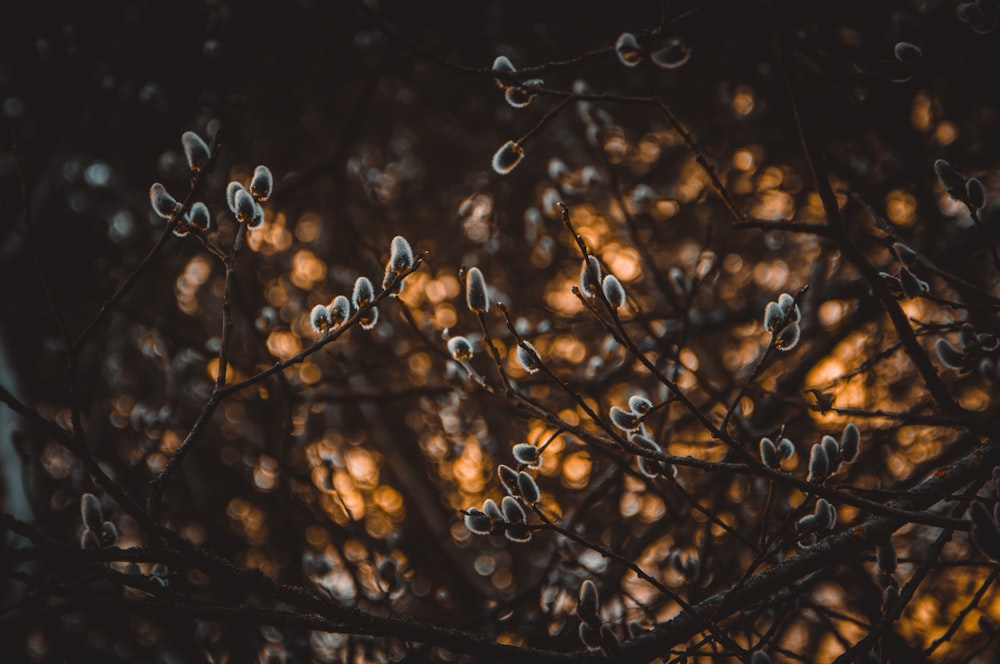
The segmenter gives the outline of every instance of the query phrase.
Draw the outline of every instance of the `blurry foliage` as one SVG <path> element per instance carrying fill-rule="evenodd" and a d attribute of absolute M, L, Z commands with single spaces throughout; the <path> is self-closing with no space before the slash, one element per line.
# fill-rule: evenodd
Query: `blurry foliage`
<path fill-rule="evenodd" d="M 0 644 L 19 661 L 531 661 L 608 660 L 717 661 L 832 661 L 845 651 L 873 661 L 995 661 L 1000 605 L 990 547 L 997 445 L 998 221 L 1000 92 L 988 73 L 1000 57 L 993 2 L 672 2 L 582 6 L 573 2 L 305 2 L 118 2 L 105 7 L 24 5 L 0 42 L 0 113 L 6 137 L 0 153 L 0 262 L 4 401 L 33 411 L 2 432 L 7 542 Z M 405 236 L 419 260 L 398 298 L 380 299 L 377 325 L 315 333 L 309 315 L 367 277 L 379 291 L 393 237 Z M 195 186 L 215 228 L 174 238 L 146 195 L 154 181 L 183 202 L 193 181 L 179 136 L 189 129 L 219 147 Z M 260 228 L 240 231 L 225 201 L 230 180 L 247 185 L 261 162 L 276 176 Z M 108 521 L 124 554 L 88 537 L 78 509 L 84 493 L 95 494 Z M 140 511 L 131 514 L 100 486 L 74 446 L 74 434 Z M 833 460 L 848 422 L 860 428 L 860 451 L 851 465 Z M 465 272 L 477 267 L 491 307 L 467 307 Z M 143 270 L 105 316 L 97 311 L 140 264 Z M 981 511 L 975 549 L 965 515 L 975 495 Z M 935 167 L 940 158 L 957 168 L 958 190 Z M 279 361 L 300 360 L 264 379 L 253 378 Z M 507 492 L 496 473 L 502 463 L 514 472 Z M 519 503 L 529 526 L 509 527 Z M 221 386 L 250 382 L 213 403 Z M 226 297 L 233 334 L 222 341 Z M 245 238 L 228 271 L 222 257 Z"/>

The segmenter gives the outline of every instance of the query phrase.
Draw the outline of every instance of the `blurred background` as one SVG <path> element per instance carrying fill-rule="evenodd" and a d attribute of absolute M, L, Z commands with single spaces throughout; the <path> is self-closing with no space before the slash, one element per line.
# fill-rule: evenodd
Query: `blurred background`
<path fill-rule="evenodd" d="M 842 409 L 934 415 L 933 403 L 860 275 L 818 234 L 739 228 L 679 132 L 652 105 L 611 99 L 559 105 L 564 97 L 540 93 L 523 109 L 508 105 L 488 69 L 500 54 L 520 68 L 540 67 L 545 90 L 662 99 L 691 133 L 740 206 L 762 226 L 777 219 L 820 224 L 825 218 L 786 91 L 785 70 L 799 81 L 852 238 L 876 268 L 895 274 L 899 262 L 863 205 L 875 209 L 907 243 L 980 290 L 958 290 L 939 274 L 920 272 L 935 296 L 903 302 L 927 351 L 965 322 L 996 333 L 997 278 L 983 234 L 936 180 L 931 166 L 939 157 L 982 181 L 996 201 L 1000 95 L 992 77 L 1000 52 L 987 1 L 976 17 L 953 2 L 486 2 L 139 2 L 22 4 L 0 29 L 0 383 L 62 427 L 70 417 L 64 346 L 52 303 L 75 338 L 165 230 L 146 193 L 155 181 L 183 200 L 191 183 L 179 136 L 189 129 L 222 148 L 201 195 L 216 221 L 215 243 L 228 248 L 237 228 L 225 202 L 225 186 L 266 163 L 276 176 L 275 193 L 236 264 L 231 381 L 246 378 L 312 344 L 309 309 L 350 291 L 358 275 L 380 283 L 392 236 L 402 235 L 427 258 L 370 332 L 354 329 L 306 361 L 225 401 L 165 492 L 164 522 L 193 542 L 272 577 L 375 612 L 412 617 L 507 642 L 561 651 L 580 649 L 573 609 L 581 580 L 596 580 L 608 624 L 663 621 L 679 610 L 624 567 L 543 531 L 526 544 L 469 534 L 458 511 L 504 495 L 495 474 L 516 443 L 548 444 L 536 476 L 545 509 L 568 527 L 627 556 L 692 602 L 730 587 L 754 557 L 753 542 L 803 500 L 800 493 L 749 478 L 682 468 L 676 480 L 643 481 L 626 461 L 594 456 L 579 439 L 479 388 L 445 351 L 445 334 L 465 334 L 477 348 L 471 366 L 499 386 L 476 319 L 465 306 L 460 267 L 478 266 L 520 332 L 556 373 L 600 415 L 639 394 L 661 403 L 668 391 L 621 349 L 569 289 L 579 280 L 580 252 L 560 221 L 558 201 L 571 206 L 572 221 L 605 270 L 619 277 L 630 298 L 621 316 L 642 350 L 717 422 L 770 339 L 759 322 L 766 302 L 805 287 L 801 344 L 772 358 L 741 401 L 733 433 L 753 452 L 760 437 L 783 431 L 798 446 L 800 475 L 811 444 L 853 420 L 863 432 L 862 457 L 838 479 L 861 488 L 907 488 L 976 442 L 961 428 L 809 409 L 825 393 Z M 104 469 L 139 501 L 198 416 L 217 375 L 225 267 L 192 236 L 170 239 L 79 351 L 80 401 L 90 448 Z M 27 630 L 0 630 L 0 644 L 20 661 L 461 661 L 454 654 L 386 639 L 147 617 L 123 608 L 93 613 L 37 612 Z M 881 599 L 868 550 L 766 610 L 748 612 L 727 627 L 737 634 L 771 633 L 775 660 L 829 661 L 878 619 Z M 4 510 L 70 547 L 80 538 L 79 499 L 93 481 L 72 454 L 4 409 L 1 454 Z M 981 586 L 986 567 L 939 564 L 881 646 L 888 661 L 916 661 Z M 520 369 L 503 319 L 492 312 L 486 320 L 517 388 L 569 424 L 602 433 L 576 401 L 547 379 Z M 657 410 L 646 426 L 669 453 L 720 461 L 726 453 L 685 409 L 672 405 Z M 996 357 L 984 352 L 971 372 L 938 368 L 963 407 L 996 415 Z M 1000 598 L 988 588 L 975 610 L 937 654 L 961 662 L 990 644 Z M 647 45 L 676 39 L 691 57 L 675 68 L 622 65 L 612 47 L 625 30 Z M 904 579 L 937 531 L 909 526 L 895 538 Z M 193 574 L 159 570 L 174 588 L 238 601 L 239 594 Z M 534 129 L 513 172 L 501 176 L 489 167 L 496 149 Z M 126 547 L 144 543 L 138 525 L 101 495 Z M 945 548 L 945 561 L 978 557 L 962 532 Z M 700 560 L 700 571 L 686 576 L 668 565 L 672 552 Z M 894 55 L 897 42 L 917 44 L 923 55 L 909 62 Z M 25 599 L 24 586 L 10 583 L 4 605 Z M 982 210 L 983 225 L 995 229 L 996 205 Z M 793 555 L 799 546 L 790 532 L 781 555 Z M 782 57 L 777 32 L 792 35 Z"/>

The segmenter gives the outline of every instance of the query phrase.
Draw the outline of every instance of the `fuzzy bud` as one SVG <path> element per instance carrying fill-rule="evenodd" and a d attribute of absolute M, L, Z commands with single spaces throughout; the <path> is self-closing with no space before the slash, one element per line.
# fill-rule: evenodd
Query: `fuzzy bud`
<path fill-rule="evenodd" d="M 235 198 L 237 192 L 241 190 L 245 190 L 242 184 L 237 181 L 232 181 L 227 185 L 226 194 L 227 206 L 234 215 L 237 213 Z"/>
<path fill-rule="evenodd" d="M 469 361 L 473 356 L 473 347 L 467 338 L 463 336 L 455 336 L 448 339 L 447 346 L 449 352 L 456 361 Z"/>
<path fill-rule="evenodd" d="M 181 140 L 184 152 L 190 169 L 195 172 L 199 172 L 208 162 L 210 158 L 210 150 L 204 140 L 197 134 L 191 131 L 187 131 L 182 134 Z"/>
<path fill-rule="evenodd" d="M 257 211 L 257 203 L 249 192 L 241 187 L 240 189 L 236 190 L 234 195 L 235 213 L 236 220 L 242 223 L 249 223 L 253 221 Z"/>
<path fill-rule="evenodd" d="M 536 503 L 540 498 L 540 491 L 534 478 L 526 472 L 520 471 L 517 477 L 517 484 L 520 494 L 524 501 L 530 504 Z"/>
<path fill-rule="evenodd" d="M 859 451 L 860 443 L 860 432 L 857 426 L 852 423 L 848 423 L 844 429 L 839 444 L 840 456 L 844 462 L 850 463 L 856 458 Z"/>
<path fill-rule="evenodd" d="M 152 207 L 156 214 L 165 219 L 170 219 L 175 213 L 178 207 L 178 202 L 169 194 L 161 183 L 154 183 L 149 190 L 149 194 Z"/>
<path fill-rule="evenodd" d="M 250 184 L 250 192 L 257 201 L 261 203 L 265 202 L 270 198 L 273 187 L 273 176 L 269 168 L 263 165 L 259 165 L 255 169 Z"/>
<path fill-rule="evenodd" d="M 789 438 L 782 438 L 782 440 L 778 443 L 777 448 L 778 453 L 781 459 L 790 459 L 796 455 L 796 449 L 794 444 Z"/>
<path fill-rule="evenodd" d="M 933 168 L 938 179 L 952 198 L 960 201 L 964 201 L 966 194 L 966 178 L 946 161 L 942 159 L 939 159 L 934 162 Z"/>
<path fill-rule="evenodd" d="M 511 495 L 517 494 L 518 490 L 517 483 L 517 471 L 510 467 L 504 464 L 500 464 L 497 469 L 497 473 L 501 484 L 506 492 Z"/>
<path fill-rule="evenodd" d="M 466 286 L 466 295 L 467 305 L 470 311 L 477 314 L 480 314 L 488 312 L 490 304 L 484 277 L 481 271 L 476 267 L 472 267 L 467 271 Z"/>
<path fill-rule="evenodd" d="M 350 318 L 351 310 L 351 304 L 347 297 L 342 295 L 337 295 L 334 299 L 328 306 L 330 319 L 333 324 L 338 326 L 343 324 Z"/>
<path fill-rule="evenodd" d="M 514 446 L 512 452 L 514 457 L 517 462 L 530 467 L 537 467 L 540 465 L 541 455 L 539 448 L 533 445 L 522 443 Z"/>
<path fill-rule="evenodd" d="M 970 178 L 966 184 L 966 191 L 969 205 L 975 209 L 980 209 L 984 208 L 988 199 L 987 193 L 982 181 L 977 178 Z"/>
<path fill-rule="evenodd" d="M 629 398 L 628 403 L 629 410 L 638 415 L 643 416 L 650 412 L 654 406 L 651 400 L 645 397 L 637 395 L 634 395 Z"/>
<path fill-rule="evenodd" d="M 356 279 L 353 289 L 351 300 L 354 308 L 359 310 L 370 304 L 374 300 L 375 296 L 374 288 L 371 282 L 367 277 L 361 276 Z"/>
<path fill-rule="evenodd" d="M 580 277 L 580 289 L 583 294 L 592 298 L 601 288 L 601 270 L 599 260 L 594 256 L 588 256 L 582 263 Z"/>
<path fill-rule="evenodd" d="M 957 370 L 963 370 L 965 363 L 965 359 L 964 354 L 954 347 L 944 338 L 939 338 L 935 345 L 935 350 L 937 355 L 940 360 L 946 367 Z"/>
<path fill-rule="evenodd" d="M 509 524 L 514 524 L 523 523 L 527 518 L 524 510 L 517 499 L 511 496 L 505 496 L 501 503 L 501 510 L 503 514 L 505 522 Z"/>
<path fill-rule="evenodd" d="M 659 49 L 650 54 L 650 59 L 656 66 L 666 69 L 675 69 L 681 67 L 690 59 L 691 49 L 683 42 L 676 38 L 671 38 Z"/>
<path fill-rule="evenodd" d="M 828 475 L 830 468 L 830 460 L 822 444 L 814 444 L 811 449 L 809 464 L 809 470 L 808 481 L 813 482 L 819 481 Z"/>
<path fill-rule="evenodd" d="M 414 255 L 411 246 L 404 237 L 397 235 L 392 239 L 389 263 L 389 269 L 398 272 L 402 272 L 410 270 L 413 266 L 414 262 Z"/>
<path fill-rule="evenodd" d="M 489 516 L 479 510 L 471 509 L 464 515 L 464 523 L 467 529 L 471 532 L 478 535 L 488 535 L 492 530 L 492 521 Z"/>
<path fill-rule="evenodd" d="M 780 466 L 780 460 L 778 456 L 778 452 L 776 447 L 771 439 L 765 437 L 761 439 L 759 444 L 761 460 L 766 467 L 777 470 Z"/>
<path fill-rule="evenodd" d="M 775 338 L 774 346 L 778 349 L 784 351 L 790 351 L 797 345 L 800 339 L 801 331 L 799 326 L 796 322 L 791 322 L 780 331 Z"/>
<path fill-rule="evenodd" d="M 600 619 L 599 614 L 600 604 L 598 591 L 594 583 L 590 579 L 583 581 L 580 587 L 578 597 L 578 603 L 576 611 L 577 615 L 587 624 L 592 625 L 600 625 Z"/>
<path fill-rule="evenodd" d="M 642 53 L 634 34 L 626 32 L 620 35 L 616 41 L 615 46 L 616 53 L 621 63 L 628 67 L 635 67 L 642 61 Z"/>
<path fill-rule="evenodd" d="M 322 333 L 329 329 L 332 323 L 331 314 L 330 310 L 326 305 L 318 304 L 311 310 L 310 317 L 310 323 L 313 329 L 317 333 Z"/>
<path fill-rule="evenodd" d="M 495 522 L 502 522 L 504 519 L 502 510 L 500 508 L 493 499 L 486 499 L 483 504 L 482 512 Z"/>
<path fill-rule="evenodd" d="M 626 294 L 622 285 L 615 275 L 609 275 L 605 276 L 602 284 L 602 288 L 604 296 L 612 308 L 617 309 L 624 305 L 626 298 Z"/>
<path fill-rule="evenodd" d="M 90 529 L 99 530 L 103 522 L 103 515 L 99 499 L 94 494 L 88 493 L 84 493 L 81 497 L 81 514 L 84 525 Z"/>
<path fill-rule="evenodd" d="M 525 371 L 530 374 L 537 372 L 539 369 L 539 357 L 536 349 L 528 341 L 522 341 L 517 345 L 515 353 L 518 362 Z"/>
<path fill-rule="evenodd" d="M 524 150 L 519 144 L 513 141 L 506 141 L 497 151 L 494 155 L 492 161 L 492 167 L 495 172 L 500 175 L 505 175 L 510 173 L 517 166 L 524 156 Z"/>
<path fill-rule="evenodd" d="M 626 431 L 634 431 L 638 429 L 640 425 L 640 419 L 636 414 L 622 409 L 618 407 L 612 407 L 609 413 L 610 421 L 617 427 Z"/>
<path fill-rule="evenodd" d="M 191 207 L 186 216 L 187 223 L 202 230 L 207 231 L 212 230 L 212 219 L 208 207 L 202 202 L 196 202 Z"/>
<path fill-rule="evenodd" d="M 773 333 L 784 320 L 784 313 L 780 305 L 776 302 L 771 301 L 767 304 L 765 308 L 763 324 L 766 331 Z"/>

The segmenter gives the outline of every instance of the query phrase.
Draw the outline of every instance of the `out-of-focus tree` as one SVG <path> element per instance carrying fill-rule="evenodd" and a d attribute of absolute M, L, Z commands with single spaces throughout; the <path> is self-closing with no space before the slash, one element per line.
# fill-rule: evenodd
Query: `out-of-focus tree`
<path fill-rule="evenodd" d="M 990 662 L 998 658 L 1000 529 L 995 467 L 1000 466 L 999 92 L 990 75 L 1000 57 L 997 1 L 804 3 L 730 0 L 628 3 L 439 2 L 142 2 L 22 6 L 0 41 L 0 275 L 1 649 L 13 661 L 616 661 Z"/>

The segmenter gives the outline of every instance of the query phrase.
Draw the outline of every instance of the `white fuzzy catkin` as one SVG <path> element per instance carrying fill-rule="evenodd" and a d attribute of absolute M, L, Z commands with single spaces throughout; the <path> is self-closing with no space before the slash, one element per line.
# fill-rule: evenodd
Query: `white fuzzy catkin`
<path fill-rule="evenodd" d="M 190 169 L 195 172 L 199 172 L 208 163 L 211 154 L 208 146 L 205 142 L 199 135 L 192 131 L 187 131 L 182 134 L 181 140 L 184 152 Z"/>
<path fill-rule="evenodd" d="M 468 270 L 466 278 L 466 295 L 467 305 L 470 311 L 474 313 L 480 314 L 488 312 L 490 304 L 484 277 L 481 271 L 477 267 L 473 267 Z"/>
<path fill-rule="evenodd" d="M 603 294 L 611 307 L 617 309 L 623 306 L 626 300 L 626 293 L 620 281 L 614 275 L 610 275 L 605 276 L 602 285 Z"/>
<path fill-rule="evenodd" d="M 259 165 L 255 169 L 250 184 L 250 193 L 261 203 L 265 202 L 270 198 L 273 188 L 273 176 L 269 168 L 263 165 Z"/>
<path fill-rule="evenodd" d="M 506 141 L 497 151 L 494 155 L 491 164 L 493 169 L 497 174 L 504 175 L 509 174 L 520 162 L 524 156 L 524 150 L 519 144 L 513 141 Z"/>

